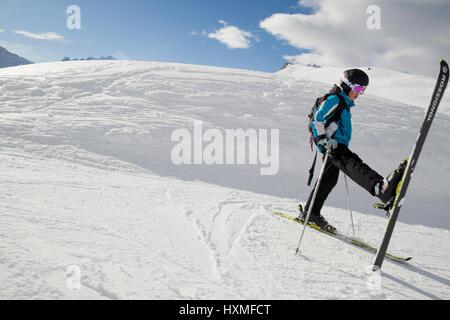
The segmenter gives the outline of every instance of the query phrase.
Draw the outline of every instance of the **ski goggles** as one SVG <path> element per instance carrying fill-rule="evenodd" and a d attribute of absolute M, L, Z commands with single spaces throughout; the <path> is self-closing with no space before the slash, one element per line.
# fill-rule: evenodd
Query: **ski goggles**
<path fill-rule="evenodd" d="M 366 86 L 356 85 L 352 83 L 344 76 L 342 79 L 345 84 L 350 87 L 355 94 L 359 95 L 364 93 L 367 87 Z"/>

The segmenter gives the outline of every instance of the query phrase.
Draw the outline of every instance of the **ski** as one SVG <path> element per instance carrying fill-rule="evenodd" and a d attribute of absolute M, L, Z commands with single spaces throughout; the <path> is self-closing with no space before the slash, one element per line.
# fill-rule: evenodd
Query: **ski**
<path fill-rule="evenodd" d="M 340 240 L 371 252 L 376 254 L 377 250 L 376 248 L 357 239 L 343 235 L 338 232 L 336 233 L 332 233 L 322 229 L 314 225 L 307 224 L 307 226 L 313 229 L 333 237 Z M 412 259 L 412 257 L 405 258 L 393 255 L 389 253 L 386 253 L 386 257 L 396 262 L 404 263 Z M 304 225 L 302 221 L 284 213 L 276 211 L 272 211 L 276 215 L 285 218 Z"/>
<path fill-rule="evenodd" d="M 399 186 L 397 193 L 392 206 L 389 211 L 389 217 L 384 237 L 381 243 L 373 265 L 373 271 L 379 270 L 382 266 L 385 257 L 387 257 L 387 251 L 392 234 L 401 208 L 404 203 L 404 198 L 419 157 L 426 138 L 448 83 L 449 69 L 448 64 L 443 60 L 440 61 L 440 71 L 438 79 L 431 101 L 430 105 L 426 113 L 422 126 L 419 131 L 418 137 L 412 151 L 411 155 L 408 159 L 408 163 Z"/>

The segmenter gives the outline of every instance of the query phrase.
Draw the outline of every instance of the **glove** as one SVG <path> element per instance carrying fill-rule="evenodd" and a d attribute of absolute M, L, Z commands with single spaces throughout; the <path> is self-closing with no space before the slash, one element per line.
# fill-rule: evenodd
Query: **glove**
<path fill-rule="evenodd" d="M 332 139 L 324 138 L 318 141 L 318 145 L 323 147 L 325 150 L 329 150 L 331 151 L 337 148 L 338 144 L 336 140 Z"/>

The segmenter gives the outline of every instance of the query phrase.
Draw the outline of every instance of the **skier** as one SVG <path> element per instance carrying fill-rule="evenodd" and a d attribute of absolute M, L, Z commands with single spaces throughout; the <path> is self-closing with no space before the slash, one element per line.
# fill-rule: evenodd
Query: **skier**
<path fill-rule="evenodd" d="M 308 223 L 313 224 L 324 230 L 335 233 L 336 229 L 328 223 L 321 214 L 321 210 L 328 196 L 336 185 L 340 170 L 372 195 L 378 197 L 384 204 L 389 204 L 395 196 L 397 186 L 401 179 L 407 163 L 406 158 L 395 171 L 385 178 L 372 169 L 348 148 L 352 135 L 351 108 L 355 106 L 354 102 L 366 89 L 369 84 L 369 77 L 365 72 L 359 69 L 352 69 L 344 72 L 340 82 L 340 87 L 335 84 L 331 91 L 313 112 L 310 123 L 310 129 L 313 140 L 321 153 L 330 152 L 329 160 L 325 168 L 315 201 L 312 208 Z M 315 187 L 310 195 L 304 210 L 300 215 L 298 219 L 304 222 L 311 204 Z"/>

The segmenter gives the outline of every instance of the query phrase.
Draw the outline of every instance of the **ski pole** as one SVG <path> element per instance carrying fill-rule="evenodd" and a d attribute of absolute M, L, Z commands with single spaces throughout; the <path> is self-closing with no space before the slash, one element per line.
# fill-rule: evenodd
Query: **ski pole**
<path fill-rule="evenodd" d="M 348 184 L 347 177 L 347 175 L 344 175 L 345 185 L 347 197 L 348 204 L 351 220 L 351 222 L 353 234 L 354 238 L 356 236 L 355 233 L 354 223 L 352 211 L 350 196 Z"/>
<path fill-rule="evenodd" d="M 328 162 L 329 157 L 331 153 L 331 148 L 327 148 L 326 156 L 325 157 L 324 162 L 321 169 L 318 180 L 315 187 L 313 195 L 304 224 L 304 225 L 299 241 L 296 251 L 296 255 L 299 251 L 300 247 L 305 231 L 306 228 L 312 211 L 318 191 L 319 187 L 321 183 L 325 168 Z"/>

